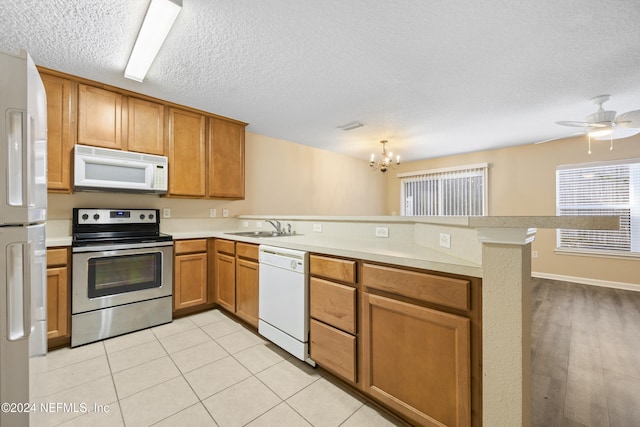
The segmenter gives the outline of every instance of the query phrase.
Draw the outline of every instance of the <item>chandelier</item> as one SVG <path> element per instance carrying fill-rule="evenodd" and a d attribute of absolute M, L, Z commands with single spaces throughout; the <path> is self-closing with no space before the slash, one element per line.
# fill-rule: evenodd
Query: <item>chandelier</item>
<path fill-rule="evenodd" d="M 395 166 L 393 163 L 393 152 L 388 152 L 387 154 L 386 148 L 387 140 L 383 140 L 379 142 L 382 144 L 382 158 L 376 161 L 373 153 L 371 154 L 370 163 L 370 168 L 375 171 L 376 170 L 380 170 L 383 174 L 390 168 L 396 168 L 400 163 L 400 157 L 401 156 L 397 155 L 395 161 Z"/>

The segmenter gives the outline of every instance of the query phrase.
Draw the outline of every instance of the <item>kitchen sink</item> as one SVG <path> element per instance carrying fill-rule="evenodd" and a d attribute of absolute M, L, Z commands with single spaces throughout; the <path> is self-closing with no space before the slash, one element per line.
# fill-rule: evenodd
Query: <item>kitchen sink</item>
<path fill-rule="evenodd" d="M 279 237 L 299 235 L 300 234 L 283 233 L 279 233 L 275 231 L 244 231 L 240 232 L 229 232 L 224 234 L 226 234 L 247 237 L 254 237 L 258 238 L 273 237 Z"/>

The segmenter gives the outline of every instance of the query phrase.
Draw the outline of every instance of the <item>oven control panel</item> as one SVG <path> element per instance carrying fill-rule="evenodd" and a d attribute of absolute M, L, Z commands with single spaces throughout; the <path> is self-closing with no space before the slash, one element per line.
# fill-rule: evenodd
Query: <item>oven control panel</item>
<path fill-rule="evenodd" d="M 110 209 L 80 208 L 75 213 L 76 217 L 74 219 L 78 225 L 103 224 L 159 224 L 159 210 L 155 209 L 127 209 L 123 210 L 117 209 Z"/>

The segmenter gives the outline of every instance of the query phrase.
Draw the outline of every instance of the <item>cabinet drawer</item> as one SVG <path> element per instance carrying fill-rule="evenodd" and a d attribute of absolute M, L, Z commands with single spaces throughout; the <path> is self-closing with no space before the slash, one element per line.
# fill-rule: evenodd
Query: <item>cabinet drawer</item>
<path fill-rule="evenodd" d="M 315 275 L 348 283 L 356 283 L 356 262 L 352 260 L 347 260 L 332 258 L 316 255 L 310 255 L 310 274 Z"/>
<path fill-rule="evenodd" d="M 415 299 L 464 310 L 470 310 L 470 282 L 466 280 L 445 277 L 424 273 L 374 265 L 365 263 L 363 267 L 363 283 L 367 288 L 380 290 Z"/>
<path fill-rule="evenodd" d="M 239 257 L 254 260 L 258 260 L 259 254 L 259 246 L 257 245 L 238 242 L 236 244 L 236 255 Z"/>
<path fill-rule="evenodd" d="M 235 253 L 235 242 L 233 241 L 217 239 L 215 241 L 215 247 L 216 251 L 226 253 L 232 255 L 236 254 Z"/>
<path fill-rule="evenodd" d="M 310 357 L 321 366 L 352 382 L 356 382 L 356 338 L 351 335 L 312 319 L 310 320 Z"/>
<path fill-rule="evenodd" d="M 47 249 L 47 267 L 59 266 L 63 266 L 67 265 L 67 248 L 60 248 L 58 249 Z"/>
<path fill-rule="evenodd" d="M 193 253 L 206 252 L 207 250 L 206 239 L 199 239 L 195 240 L 179 240 L 174 242 L 174 254 L 177 255 L 182 254 Z"/>
<path fill-rule="evenodd" d="M 356 333 L 356 289 L 352 287 L 335 283 L 312 277 L 310 280 L 310 316 L 335 327 L 354 334 Z"/>

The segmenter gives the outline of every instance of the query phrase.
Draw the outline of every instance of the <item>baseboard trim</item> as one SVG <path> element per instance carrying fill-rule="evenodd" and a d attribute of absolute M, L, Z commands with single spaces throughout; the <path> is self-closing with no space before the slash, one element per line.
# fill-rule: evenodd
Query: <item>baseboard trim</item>
<path fill-rule="evenodd" d="M 532 277 L 577 283 L 612 288 L 635 291 L 640 292 L 640 284 L 609 281 L 579 277 L 536 272 L 532 272 Z"/>

